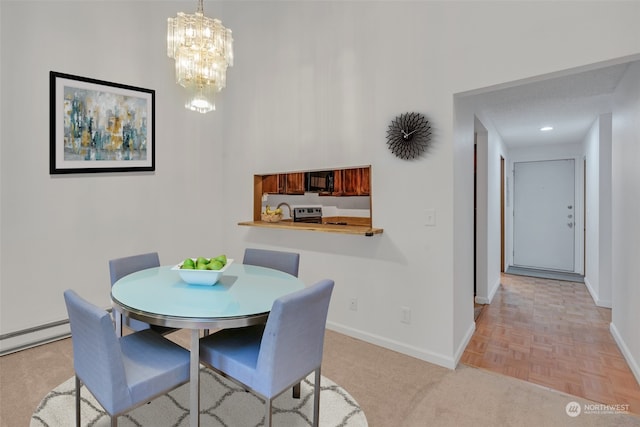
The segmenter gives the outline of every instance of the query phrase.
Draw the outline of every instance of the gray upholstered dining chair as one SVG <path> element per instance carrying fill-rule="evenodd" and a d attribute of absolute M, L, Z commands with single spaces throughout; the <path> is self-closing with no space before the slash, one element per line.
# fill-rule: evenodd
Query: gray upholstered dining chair
<path fill-rule="evenodd" d="M 111 286 L 122 277 L 135 272 L 146 269 L 160 266 L 159 256 L 157 252 L 151 252 L 142 254 L 135 255 L 109 260 L 109 265 Z M 128 327 L 134 331 L 138 331 L 150 328 L 161 334 L 166 334 L 174 331 L 177 329 L 153 325 L 134 319 L 127 318 L 123 319 L 122 313 L 114 311 L 114 315 L 116 332 L 118 336 L 122 336 L 122 326 L 124 321 Z"/>
<path fill-rule="evenodd" d="M 75 382 L 76 427 L 80 425 L 81 382 L 86 387 L 110 416 L 112 427 L 117 426 L 117 417 L 189 381 L 190 369 L 190 352 L 152 330 L 148 329 L 136 332 L 123 337 L 116 336 L 110 314 L 106 311 L 88 302 L 72 290 L 65 290 L 64 295 L 71 328 Z"/>
<path fill-rule="evenodd" d="M 292 275 L 297 277 L 298 275 L 300 257 L 299 253 L 260 249 L 252 248 L 246 248 L 244 253 L 243 264 L 259 266 L 275 269 Z"/>
<path fill-rule="evenodd" d="M 244 253 L 243 264 L 253 265 L 275 269 L 292 275 L 298 277 L 300 254 L 292 252 L 280 251 L 252 248 L 246 248 Z M 300 383 L 293 385 L 292 394 L 294 398 L 300 398 Z"/>
<path fill-rule="evenodd" d="M 315 370 L 313 427 L 319 425 L 320 386 L 322 358 L 327 315 L 334 281 L 325 279 L 309 287 L 282 297 L 274 302 L 266 324 L 236 329 L 226 329 L 200 339 L 200 361 L 223 375 L 235 381 L 265 399 L 265 426 L 271 426 L 272 400 Z"/>

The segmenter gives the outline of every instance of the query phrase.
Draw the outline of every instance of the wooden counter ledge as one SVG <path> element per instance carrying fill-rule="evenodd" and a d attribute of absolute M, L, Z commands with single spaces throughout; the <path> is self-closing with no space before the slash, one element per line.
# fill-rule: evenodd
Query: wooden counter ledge
<path fill-rule="evenodd" d="M 294 222 L 290 220 L 284 220 L 279 222 L 252 221 L 240 222 L 237 224 L 241 226 L 246 226 L 294 230 L 311 231 L 348 234 L 370 236 L 381 234 L 384 230 L 380 228 L 373 228 L 368 226 L 356 225 L 319 224 L 315 223 L 310 223 Z"/>

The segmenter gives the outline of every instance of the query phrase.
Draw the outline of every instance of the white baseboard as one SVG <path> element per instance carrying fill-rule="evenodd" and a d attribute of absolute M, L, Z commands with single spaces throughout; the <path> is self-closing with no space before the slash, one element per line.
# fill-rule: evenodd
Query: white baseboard
<path fill-rule="evenodd" d="M 383 337 L 358 330 L 333 322 L 327 322 L 327 328 L 329 329 L 360 340 L 411 356 L 424 361 L 451 369 L 455 369 L 457 364 L 455 359 L 436 353 L 428 351 Z"/>
<path fill-rule="evenodd" d="M 611 309 L 612 307 L 612 301 L 608 300 L 598 300 L 598 302 L 596 302 L 596 305 L 603 308 L 607 308 Z"/>
<path fill-rule="evenodd" d="M 70 327 L 68 323 L 65 324 L 57 324 L 53 326 L 42 329 L 34 330 L 29 330 L 23 333 L 17 334 L 6 334 L 0 341 L 0 356 L 12 353 L 29 348 L 34 347 L 61 339 L 66 338 L 70 336 Z"/>
<path fill-rule="evenodd" d="M 478 304 L 490 304 L 498 290 L 500 286 L 500 280 L 498 280 L 489 292 L 489 294 L 487 297 L 477 296 L 475 298 L 475 302 Z"/>
<path fill-rule="evenodd" d="M 474 300 L 475 300 L 475 303 L 484 305 L 489 304 L 490 304 L 490 299 L 485 297 L 477 296 L 476 296 Z"/>
<path fill-rule="evenodd" d="M 612 301 L 608 300 L 604 300 L 600 299 L 598 294 L 593 288 L 590 282 L 589 281 L 588 277 L 584 276 L 584 282 L 586 287 L 592 298 L 596 306 L 606 308 L 612 308 Z"/>
<path fill-rule="evenodd" d="M 467 346 L 472 338 L 476 328 L 475 322 L 472 322 L 469 327 L 462 342 L 461 342 L 459 346 L 454 354 L 455 361 L 457 366 Z"/>
<path fill-rule="evenodd" d="M 640 366 L 639 361 L 635 360 L 624 340 L 617 329 L 614 323 L 612 321 L 610 324 L 610 331 L 620 350 L 628 364 L 639 385 L 640 385 Z"/>
<path fill-rule="evenodd" d="M 584 281 L 585 285 L 594 302 L 597 306 L 597 294 L 593 288 L 590 282 L 588 277 L 585 274 Z"/>

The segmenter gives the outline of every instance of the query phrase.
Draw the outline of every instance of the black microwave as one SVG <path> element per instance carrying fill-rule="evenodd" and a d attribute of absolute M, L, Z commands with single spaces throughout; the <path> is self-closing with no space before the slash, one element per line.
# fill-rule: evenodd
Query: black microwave
<path fill-rule="evenodd" d="M 310 172 L 305 172 L 305 191 L 310 192 L 318 192 L 322 193 L 327 192 L 333 192 L 334 186 L 334 171 L 314 171 Z"/>

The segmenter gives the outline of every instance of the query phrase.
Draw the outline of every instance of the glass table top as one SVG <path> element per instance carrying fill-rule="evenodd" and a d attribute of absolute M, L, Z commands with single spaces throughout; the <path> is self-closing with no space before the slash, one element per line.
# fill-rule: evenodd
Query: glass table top
<path fill-rule="evenodd" d="M 185 318 L 214 319 L 249 316 L 269 312 L 275 299 L 304 288 L 304 283 L 296 277 L 277 270 L 261 267 L 234 263 L 229 266 L 215 285 L 192 285 L 182 281 L 177 271 L 171 270 L 172 266 L 165 266 L 138 271 L 122 278 L 113 285 L 111 294 L 114 305 L 153 315 Z"/>

